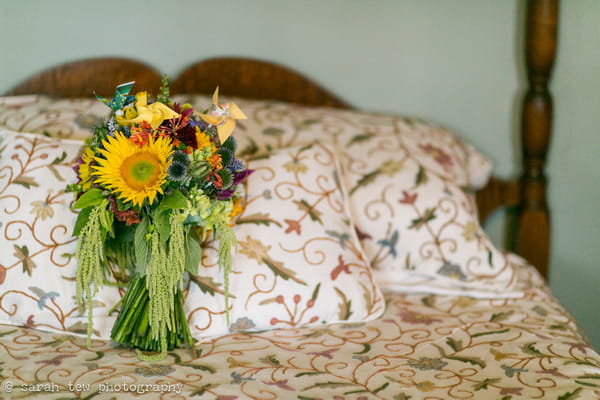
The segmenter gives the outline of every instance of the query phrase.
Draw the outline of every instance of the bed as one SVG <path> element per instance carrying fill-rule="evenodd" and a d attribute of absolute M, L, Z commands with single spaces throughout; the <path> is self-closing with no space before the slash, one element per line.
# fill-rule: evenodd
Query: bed
<path fill-rule="evenodd" d="M 42 254 L 57 265 L 73 241 L 63 223 L 47 228 L 48 240 L 38 237 L 38 251 L 19 242 L 36 231 L 34 225 L 57 218 L 62 195 L 26 166 L 45 162 L 49 182 L 63 176 L 91 128 L 106 115 L 106 107 L 91 97 L 90 90 L 109 97 L 118 83 L 136 80 L 136 87 L 156 93 L 162 80 L 159 73 L 138 61 L 113 58 L 85 60 L 58 66 L 21 83 L 0 99 L 0 151 L 0 199 L 3 215 L 0 272 L 0 398 L 114 398 L 118 397 L 236 399 L 535 399 L 599 398 L 600 356 L 591 348 L 568 311 L 553 296 L 546 283 L 550 240 L 550 217 L 546 199 L 545 161 L 551 134 L 552 98 L 548 88 L 556 47 L 558 0 L 529 0 L 525 48 L 529 85 L 522 104 L 522 174 L 517 180 L 490 178 L 490 162 L 475 149 L 444 129 L 418 119 L 358 111 L 298 73 L 264 61 L 234 58 L 206 60 L 193 64 L 171 82 L 171 91 L 180 102 L 201 106 L 210 103 L 210 95 L 216 86 L 244 110 L 249 119 L 238 122 L 238 151 L 257 172 L 247 195 L 250 203 L 239 222 L 240 251 L 247 265 L 267 265 L 275 277 L 267 278 L 266 268 L 251 276 L 234 275 L 251 290 L 242 312 L 230 316 L 234 322 L 224 332 L 212 328 L 225 326 L 223 312 L 206 295 L 208 285 L 218 292 L 215 277 L 197 279 L 204 289 L 188 295 L 190 306 L 188 318 L 200 338 L 195 347 L 173 350 L 162 361 L 147 362 L 110 340 L 95 338 L 87 346 L 81 316 L 60 304 L 60 291 L 41 290 L 42 281 L 27 281 L 43 268 Z M 503 251 L 492 244 L 478 224 L 502 206 L 515 210 L 515 231 Z M 284 262 L 297 256 L 310 265 L 330 264 L 325 277 L 316 274 L 316 285 L 296 285 L 311 280 Z M 326 301 L 335 305 L 330 318 L 310 317 L 326 293 L 325 281 L 335 282 Z M 32 222 L 17 221 L 21 202 Z M 16 318 L 27 301 L 36 312 Z M 26 281 L 24 289 L 16 294 L 9 282 Z M 271 314 L 270 307 L 286 308 L 282 314 Z"/>

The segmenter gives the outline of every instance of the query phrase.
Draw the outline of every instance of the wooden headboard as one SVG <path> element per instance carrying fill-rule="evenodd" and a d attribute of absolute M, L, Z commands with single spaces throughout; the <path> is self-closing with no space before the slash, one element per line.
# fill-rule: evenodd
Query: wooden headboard
<path fill-rule="evenodd" d="M 547 179 L 545 173 L 546 156 L 550 143 L 553 108 L 552 98 L 548 86 L 556 54 L 559 0 L 528 0 L 527 7 L 524 48 L 527 74 L 527 89 L 522 102 L 521 129 L 522 166 L 520 178 L 512 180 L 504 180 L 493 177 L 486 187 L 477 192 L 477 202 L 481 219 L 485 220 L 492 212 L 500 207 L 511 207 L 516 213 L 514 232 L 507 246 L 527 259 L 540 270 L 543 276 L 547 277 L 550 245 L 550 218 L 546 195 Z M 258 99 L 270 99 L 315 106 L 325 106 L 347 108 L 351 106 L 300 74 L 285 67 L 266 62 L 239 58 L 218 58 L 197 62 L 186 69 L 170 84 L 172 93 L 211 93 L 215 86 L 221 86 L 221 91 L 230 95 Z M 94 87 L 97 92 L 108 96 L 113 92 L 115 84 L 132 80 L 149 91 L 157 91 L 160 85 L 160 75 L 151 67 L 137 61 L 118 58 L 97 58 L 67 63 L 45 71 L 17 85 L 4 95 L 41 94 L 71 98 L 89 96 L 89 87 Z"/>

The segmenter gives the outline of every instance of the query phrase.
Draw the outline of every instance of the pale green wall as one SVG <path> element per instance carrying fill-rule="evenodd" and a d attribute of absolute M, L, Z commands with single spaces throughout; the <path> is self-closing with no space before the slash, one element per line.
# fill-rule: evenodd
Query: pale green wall
<path fill-rule="evenodd" d="M 519 34 L 515 35 L 517 20 L 522 17 L 522 0 L 418 0 L 360 1 L 356 0 L 296 1 L 289 0 L 227 1 L 170 0 L 162 1 L 0 0 L 0 94 L 31 74 L 58 63 L 90 56 L 130 56 L 147 62 L 163 72 L 174 75 L 191 62 L 203 57 L 232 55 L 262 58 L 293 66 L 360 108 L 426 117 L 446 126 L 472 142 L 495 161 L 499 175 L 508 176 L 516 171 L 515 155 L 517 94 L 522 81 Z M 557 99 L 553 149 L 550 155 L 550 200 L 553 216 L 552 288 L 559 299 L 571 310 L 596 347 L 600 349 L 600 267 L 599 218 L 594 209 L 600 198 L 600 137 L 598 126 L 600 82 L 600 0 L 569 0 L 562 2 L 561 13 L 560 47 L 553 88 Z"/>

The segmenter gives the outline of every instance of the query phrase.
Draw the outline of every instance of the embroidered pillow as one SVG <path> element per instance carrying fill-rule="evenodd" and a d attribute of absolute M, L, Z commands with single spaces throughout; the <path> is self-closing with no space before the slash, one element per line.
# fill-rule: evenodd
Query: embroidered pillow
<path fill-rule="evenodd" d="M 250 162 L 249 166 L 256 171 L 248 179 L 246 193 L 247 205 L 235 228 L 240 250 L 234 258 L 233 273 L 230 280 L 230 331 L 261 330 L 275 328 L 285 328 L 344 321 L 363 321 L 378 317 L 384 311 L 384 300 L 372 277 L 371 270 L 363 254 L 347 209 L 346 195 L 342 186 L 337 158 L 330 147 L 318 143 L 310 145 L 280 150 L 272 153 L 268 157 Z M 222 290 L 222 277 L 216 265 L 214 252 L 207 251 L 198 277 L 192 278 L 188 300 L 193 297 L 197 308 L 189 313 L 193 334 L 199 336 L 216 334 L 226 323 L 223 296 L 212 297 L 218 302 L 209 307 L 209 302 L 199 300 L 198 292 Z"/>
<path fill-rule="evenodd" d="M 290 327 L 339 321 L 358 321 L 376 318 L 384 310 L 384 300 L 372 277 L 349 218 L 345 194 L 341 186 L 337 160 L 333 152 L 322 144 L 283 151 L 253 163 L 256 172 L 249 181 L 246 194 L 249 204 L 235 229 L 239 245 L 230 282 L 231 324 L 226 323 L 222 273 L 216 265 L 216 256 L 210 240 L 205 243 L 204 263 L 198 276 L 190 277 L 184 307 L 196 338 L 219 335 L 233 331 Z M 76 178 L 72 168 L 81 150 L 82 142 L 56 139 L 34 134 L 18 133 L 0 129 L 0 251 L 3 256 L 0 262 L 0 322 L 53 331 L 86 334 L 87 314 L 75 302 L 75 281 L 77 262 L 73 257 L 76 243 L 71 234 L 77 215 L 69 208 L 74 196 L 63 189 Z M 106 284 L 95 296 L 93 325 L 95 337 L 108 338 L 116 316 L 108 314 L 123 294 L 123 290 Z"/>
<path fill-rule="evenodd" d="M 79 141 L 59 140 L 39 135 L 20 133 L 0 129 L 0 255 L 0 322 L 42 329 L 84 334 L 87 324 L 87 319 L 77 305 L 75 299 L 76 262 L 72 256 L 75 251 L 76 241 L 71 235 L 76 214 L 69 209 L 74 194 L 64 192 L 65 184 L 74 182 L 75 176 L 72 167 L 79 155 L 83 144 Z M 118 294 L 114 288 L 107 287 L 95 300 L 94 304 L 97 315 L 107 315 L 108 311 Z M 98 327 L 111 323 L 99 316 Z"/>
<path fill-rule="evenodd" d="M 316 140 L 326 141 L 336 144 L 340 150 L 342 163 L 346 169 L 369 168 L 375 176 L 379 167 L 378 160 L 369 158 L 365 148 L 386 148 L 391 152 L 405 151 L 421 165 L 424 170 L 454 181 L 461 186 L 478 188 L 484 186 L 488 179 L 491 169 L 491 162 L 470 145 L 445 129 L 421 120 L 390 115 L 316 107 L 304 107 L 287 103 L 236 99 L 236 103 L 242 107 L 249 118 L 239 122 L 238 136 L 241 154 L 252 155 L 265 154 L 275 149 L 310 143 Z M 54 137 L 74 139 L 82 139 L 90 135 L 94 127 L 108 116 L 106 106 L 92 97 L 88 99 L 52 99 L 45 96 L 16 96 L 0 98 L 0 125 L 16 131 L 46 133 Z M 175 96 L 173 100 L 183 103 L 187 102 L 204 106 L 211 99 L 206 96 Z"/>
<path fill-rule="evenodd" d="M 490 297 L 514 297 L 522 294 L 517 285 L 515 266 L 504 253 L 495 248 L 479 224 L 474 197 L 464 191 L 453 181 L 426 170 L 407 152 L 392 156 L 386 148 L 369 150 L 370 157 L 380 161 L 382 171 L 373 178 L 371 171 L 365 170 L 363 175 L 357 174 L 358 169 L 348 176 L 351 209 L 363 247 L 378 281 L 382 286 L 405 290 Z M 369 179 L 369 185 L 361 184 Z"/>

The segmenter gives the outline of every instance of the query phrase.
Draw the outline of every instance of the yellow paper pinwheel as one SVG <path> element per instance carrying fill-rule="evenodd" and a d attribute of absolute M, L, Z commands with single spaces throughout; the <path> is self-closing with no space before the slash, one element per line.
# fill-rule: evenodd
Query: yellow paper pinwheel
<path fill-rule="evenodd" d="M 236 125 L 235 120 L 242 119 L 248 119 L 237 105 L 232 102 L 220 105 L 218 102 L 218 92 L 219 88 L 217 87 L 213 95 L 213 104 L 209 113 L 210 114 L 198 114 L 201 118 L 211 125 L 216 126 L 220 142 L 223 143 L 232 133 Z"/>
<path fill-rule="evenodd" d="M 147 103 L 147 92 L 141 92 L 136 95 L 135 111 L 133 108 L 125 111 L 125 116 L 117 115 L 116 119 L 119 124 L 127 126 L 145 121 L 149 123 L 153 129 L 158 128 L 163 121 L 166 120 L 178 117 L 180 115 L 161 102 L 155 102 L 149 105 Z"/>

